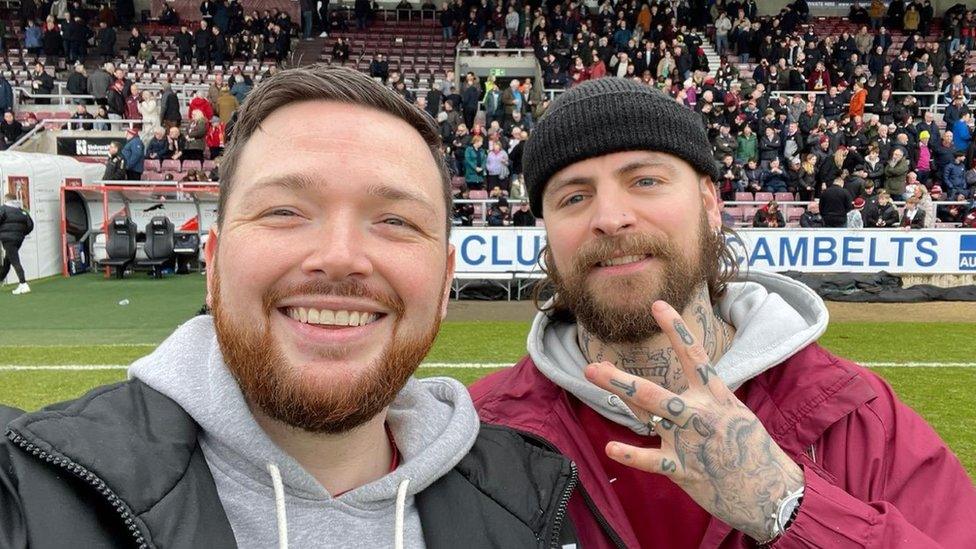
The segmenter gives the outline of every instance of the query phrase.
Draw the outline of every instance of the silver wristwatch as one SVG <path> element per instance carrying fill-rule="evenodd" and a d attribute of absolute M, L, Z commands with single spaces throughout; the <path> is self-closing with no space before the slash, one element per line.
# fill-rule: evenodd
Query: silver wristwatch
<path fill-rule="evenodd" d="M 781 537 L 796 517 L 804 492 L 804 486 L 800 486 L 797 490 L 788 493 L 778 502 L 776 510 L 772 513 L 773 525 L 772 531 L 769 538 L 765 541 L 759 543 L 760 546 L 770 545 L 780 537 Z"/>

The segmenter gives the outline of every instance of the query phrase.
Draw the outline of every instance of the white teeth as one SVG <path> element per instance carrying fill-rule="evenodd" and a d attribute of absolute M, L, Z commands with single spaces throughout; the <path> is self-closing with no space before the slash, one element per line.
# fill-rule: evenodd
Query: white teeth
<path fill-rule="evenodd" d="M 630 255 L 631 256 L 626 256 L 614 258 L 601 262 L 599 266 L 605 267 L 623 265 L 637 262 L 641 261 L 648 256 Z"/>
<path fill-rule="evenodd" d="M 285 310 L 286 314 L 297 321 L 304 323 L 322 325 L 348 326 L 353 327 L 366 325 L 376 321 L 379 317 L 379 314 L 362 311 L 353 311 L 341 310 L 337 311 L 325 309 L 320 310 L 316 309 L 297 307 L 290 307 Z"/>
<path fill-rule="evenodd" d="M 320 315 L 319 322 L 322 324 L 335 324 L 335 313 L 331 310 L 321 310 Z"/>

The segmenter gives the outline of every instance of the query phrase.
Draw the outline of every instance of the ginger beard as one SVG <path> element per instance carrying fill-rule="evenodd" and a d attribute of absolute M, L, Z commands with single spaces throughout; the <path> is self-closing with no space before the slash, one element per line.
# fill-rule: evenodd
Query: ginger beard
<path fill-rule="evenodd" d="M 546 248 L 545 257 L 550 279 L 556 290 L 555 308 L 569 311 L 584 328 L 604 343 L 640 343 L 662 332 L 651 312 L 654 301 L 663 300 L 680 312 L 686 308 L 698 290 L 719 267 L 721 249 L 725 238 L 710 229 L 704 210 L 699 219 L 697 246 L 693 256 L 684 255 L 672 241 L 646 233 L 633 233 L 600 238 L 583 245 L 578 251 L 566 273 L 558 272 L 550 248 Z M 596 281 L 589 280 L 589 274 L 601 263 L 613 256 L 650 255 L 660 262 L 660 274 L 656 275 L 645 270 L 631 275 L 606 277 Z"/>
<path fill-rule="evenodd" d="M 312 433 L 341 434 L 360 426 L 389 406 L 428 353 L 438 331 L 441 319 L 436 307 L 429 323 L 430 328 L 415 337 L 401 334 L 405 306 L 398 297 L 375 292 L 362 282 L 351 280 L 335 283 L 313 281 L 283 290 L 271 290 L 263 299 L 265 322 L 259 328 L 239 319 L 221 306 L 219 274 L 215 271 L 213 281 L 212 310 L 217 338 L 225 362 L 238 383 L 247 402 L 275 420 Z M 329 295 L 341 297 L 363 297 L 383 304 L 391 313 L 394 323 L 392 339 L 375 363 L 351 382 L 326 384 L 315 378 L 315 366 L 290 364 L 271 332 L 270 316 L 281 299 L 291 295 Z M 324 359 L 341 357 L 344 351 L 338 349 L 323 354 Z"/>

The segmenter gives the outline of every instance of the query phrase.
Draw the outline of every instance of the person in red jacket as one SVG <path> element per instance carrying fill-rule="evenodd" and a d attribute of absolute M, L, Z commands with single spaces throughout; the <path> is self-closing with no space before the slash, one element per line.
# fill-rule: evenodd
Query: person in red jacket
<path fill-rule="evenodd" d="M 701 118 L 655 90 L 622 79 L 606 78 L 580 84 L 556 98 L 526 144 L 523 168 L 533 215 L 544 218 L 548 244 L 542 262 L 554 294 L 535 318 L 528 339 L 528 355 L 515 366 L 483 379 L 470 388 L 483 422 L 511 427 L 536 444 L 563 454 L 574 462 L 579 482 L 568 509 L 582 547 L 732 548 L 771 544 L 778 548 L 976 548 L 976 491 L 958 459 L 925 421 L 900 401 L 883 379 L 857 364 L 831 354 L 816 343 L 827 327 L 828 313 L 821 299 L 810 288 L 778 274 L 736 269 L 715 186 L 718 176 Z"/>

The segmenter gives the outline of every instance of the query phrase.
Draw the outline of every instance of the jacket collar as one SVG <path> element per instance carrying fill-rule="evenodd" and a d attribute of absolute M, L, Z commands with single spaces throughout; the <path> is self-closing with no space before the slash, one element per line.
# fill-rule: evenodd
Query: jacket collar
<path fill-rule="evenodd" d="M 204 542 L 207 547 L 235 547 L 234 536 L 224 512 L 211 475 L 197 443 L 198 426 L 176 403 L 136 379 L 100 388 L 79 399 L 21 416 L 10 423 L 7 428 L 50 455 L 68 460 L 96 476 L 119 498 L 150 545 L 170 545 L 193 534 L 194 543 Z M 172 494 L 184 494 L 181 502 L 172 501 Z"/>

